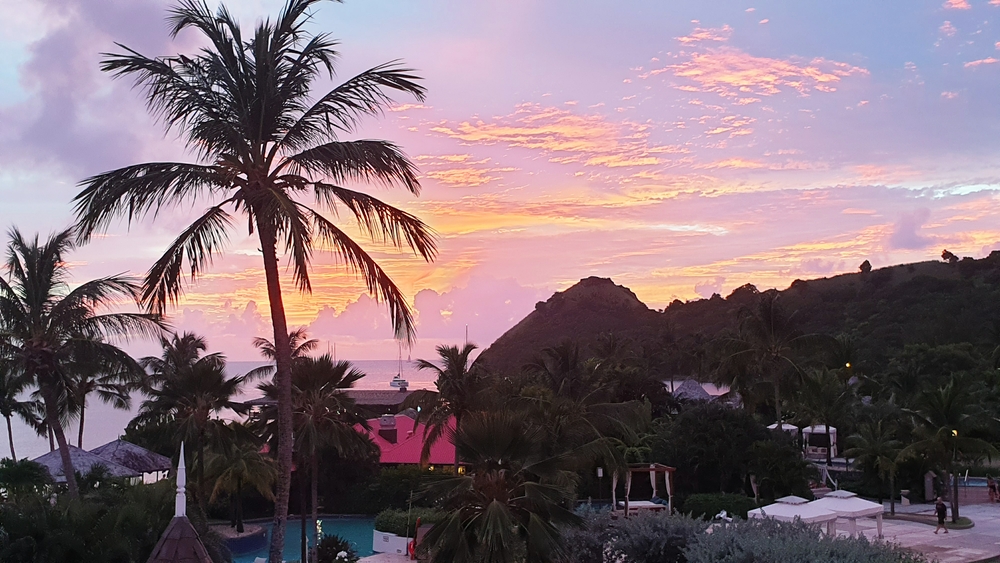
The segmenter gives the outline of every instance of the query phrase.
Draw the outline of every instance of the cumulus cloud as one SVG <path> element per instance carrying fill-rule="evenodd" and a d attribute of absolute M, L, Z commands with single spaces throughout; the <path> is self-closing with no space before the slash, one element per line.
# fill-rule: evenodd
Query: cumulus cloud
<path fill-rule="evenodd" d="M 138 0 L 127 2 L 108 0 L 43 0 L 43 15 L 50 20 L 64 20 L 28 46 L 28 58 L 20 67 L 20 85 L 27 95 L 25 100 L 0 109 L 1 159 L 53 164 L 70 173 L 89 173 L 125 164 L 137 159 L 145 146 L 162 141 L 162 130 L 153 124 L 137 94 L 123 81 L 113 81 L 110 76 L 99 71 L 100 53 L 116 50 L 115 41 L 145 53 L 159 55 L 169 51 L 169 39 L 164 21 L 168 2 L 159 0 Z"/>
<path fill-rule="evenodd" d="M 921 208 L 911 213 L 903 214 L 896 223 L 889 239 L 889 246 L 894 249 L 916 250 L 923 249 L 934 243 L 934 238 L 920 233 L 921 228 L 926 224 L 930 217 L 930 210 L 926 208 Z"/>

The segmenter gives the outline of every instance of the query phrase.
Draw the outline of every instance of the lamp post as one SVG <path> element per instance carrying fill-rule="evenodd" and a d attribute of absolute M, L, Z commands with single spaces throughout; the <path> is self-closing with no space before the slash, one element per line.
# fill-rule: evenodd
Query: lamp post
<path fill-rule="evenodd" d="M 599 481 L 598 498 L 600 498 L 601 490 L 603 487 L 603 480 L 604 472 L 603 467 L 597 467 L 596 472 Z"/>

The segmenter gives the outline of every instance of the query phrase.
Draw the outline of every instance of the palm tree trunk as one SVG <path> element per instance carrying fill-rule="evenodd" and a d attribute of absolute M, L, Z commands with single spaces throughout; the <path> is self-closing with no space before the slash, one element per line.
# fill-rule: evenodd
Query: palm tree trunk
<path fill-rule="evenodd" d="M 81 402 L 80 407 L 80 414 L 78 434 L 78 443 L 77 447 L 83 449 L 83 444 L 82 446 L 84 431 L 85 416 L 86 402 L 86 398 L 84 397 Z"/>
<path fill-rule="evenodd" d="M 48 425 L 46 421 L 46 430 L 49 442 L 50 448 L 50 452 L 55 451 L 55 447 L 54 436 L 51 428 Z M 47 416 L 46 419 L 47 421 Z"/>
<path fill-rule="evenodd" d="M 781 428 L 782 420 L 782 411 L 780 401 L 780 386 L 776 376 L 773 382 L 774 390 L 774 394 L 777 423 L 779 429 Z"/>
<path fill-rule="evenodd" d="M 317 529 L 318 511 L 318 455 L 314 452 L 311 458 L 310 476 L 311 484 L 311 515 L 310 522 L 311 530 L 315 533 Z M 309 551 L 309 563 L 317 563 L 317 549 L 320 539 L 317 534 Z"/>
<path fill-rule="evenodd" d="M 236 530 L 240 535 L 245 531 L 243 519 L 242 490 L 242 480 L 238 478 L 236 486 L 235 505 Z"/>
<path fill-rule="evenodd" d="M 832 449 L 833 445 L 831 441 L 830 425 L 829 422 L 825 422 L 825 428 L 827 441 L 826 456 L 826 463 L 828 467 L 832 466 Z"/>
<path fill-rule="evenodd" d="M 300 547 L 301 551 L 300 561 L 304 563 L 308 561 L 308 547 L 306 525 L 307 513 L 308 505 L 307 507 L 306 470 L 303 466 L 300 470 L 299 488 L 300 486 L 300 537 L 301 543 Z"/>
<path fill-rule="evenodd" d="M 5 415 L 8 437 L 12 461 L 17 461 L 14 445 L 14 440 L 13 440 L 11 419 L 10 415 Z"/>
<path fill-rule="evenodd" d="M 954 467 L 951 467 L 952 484 L 952 522 L 957 524 L 959 517 L 959 497 L 958 488 L 959 478 L 957 472 L 954 471 Z"/>
<path fill-rule="evenodd" d="M 47 424 L 51 432 L 55 435 L 69 492 L 70 498 L 74 500 L 79 499 L 79 492 L 71 459 L 65 434 L 61 425 L 57 408 L 57 398 L 53 390 L 46 386 L 46 390 L 43 399 L 45 406 Z"/>
<path fill-rule="evenodd" d="M 285 539 L 291 479 L 293 446 L 291 393 L 291 352 L 289 348 L 287 323 L 282 298 L 276 251 L 276 240 L 273 228 L 266 225 L 258 214 L 257 224 L 263 259 L 274 337 L 276 370 L 274 380 L 277 392 L 277 401 L 278 443 L 277 448 L 278 474 L 275 498 L 275 510 L 269 554 L 269 563 L 281 563 Z"/>
<path fill-rule="evenodd" d="M 890 496 L 890 514 L 895 516 L 895 495 L 894 476 L 891 472 L 889 476 Z"/>
<path fill-rule="evenodd" d="M 459 464 L 460 460 L 458 450 L 456 446 L 455 450 L 454 465 L 454 472 L 453 474 L 457 477 L 459 474 Z M 460 420 L 460 416 L 457 412 L 455 415 L 455 435 L 458 436 Z"/>

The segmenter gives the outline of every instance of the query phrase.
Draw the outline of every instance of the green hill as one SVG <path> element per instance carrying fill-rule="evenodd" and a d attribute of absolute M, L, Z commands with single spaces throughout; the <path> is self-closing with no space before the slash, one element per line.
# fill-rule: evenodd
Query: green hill
<path fill-rule="evenodd" d="M 793 313 L 800 330 L 811 333 L 844 334 L 854 337 L 860 358 L 880 365 L 890 353 L 912 343 L 943 344 L 970 341 L 987 354 L 997 344 L 991 335 L 994 319 L 1000 319 L 1000 250 L 981 260 L 966 258 L 953 263 L 935 261 L 893 266 L 875 270 L 809 280 L 797 280 L 779 294 L 784 307 Z M 515 371 L 536 356 L 541 349 L 568 340 L 576 340 L 587 354 L 602 333 L 615 333 L 640 342 L 662 342 L 665 336 L 675 342 L 712 339 L 734 325 L 738 309 L 756 298 L 757 290 L 752 284 L 735 289 L 729 296 L 683 302 L 675 301 L 662 311 L 649 310 L 628 288 L 614 284 L 610 279 L 590 277 L 536 305 L 536 309 L 484 350 L 480 360 L 492 369 L 503 372 Z"/>

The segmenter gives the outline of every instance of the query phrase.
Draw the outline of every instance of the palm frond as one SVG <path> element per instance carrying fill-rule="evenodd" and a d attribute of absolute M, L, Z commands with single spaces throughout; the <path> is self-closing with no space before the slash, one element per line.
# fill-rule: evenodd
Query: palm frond
<path fill-rule="evenodd" d="M 416 82 L 420 78 L 412 73 L 412 69 L 401 67 L 396 60 L 369 69 L 353 77 L 324 95 L 303 113 L 285 135 L 280 144 L 281 149 L 289 151 L 300 150 L 308 144 L 328 141 L 335 137 L 336 131 L 353 132 L 363 116 L 380 114 L 386 106 L 393 102 L 389 90 L 410 94 L 420 101 L 425 100 L 426 88 Z"/>
<path fill-rule="evenodd" d="M 415 325 L 411 310 L 401 291 L 379 265 L 355 242 L 334 224 L 317 213 L 306 208 L 305 212 L 310 216 L 315 226 L 318 239 L 344 260 L 350 269 L 361 274 L 369 292 L 374 295 L 377 301 L 383 301 L 388 307 L 396 337 L 410 344 L 415 336 Z"/>
<path fill-rule="evenodd" d="M 387 141 L 375 140 L 359 140 L 355 141 L 335 141 L 310 148 L 286 157 L 275 169 L 275 174 L 287 168 L 295 174 L 306 173 L 326 178 L 337 184 L 353 181 L 359 182 L 378 183 L 386 186 L 401 185 L 415 195 L 419 194 L 420 186 L 416 167 L 397 145 Z"/>
<path fill-rule="evenodd" d="M 115 217 L 124 217 L 129 223 L 141 219 L 151 212 L 155 214 L 164 208 L 176 205 L 183 200 L 206 196 L 215 191 L 225 189 L 232 185 L 233 178 L 219 167 L 179 163 L 148 163 L 129 166 L 90 177 L 80 182 L 82 190 L 73 200 L 78 240 L 85 241 L 95 233 L 106 229 Z"/>
<path fill-rule="evenodd" d="M 175 304 L 181 293 L 181 271 L 185 260 L 189 264 L 191 279 L 195 279 L 211 262 L 215 254 L 219 254 L 228 241 L 227 230 L 231 225 L 231 216 L 222 209 L 221 204 L 211 207 L 174 240 L 163 255 L 149 270 L 144 281 L 142 293 L 142 301 L 149 310 L 157 314 L 163 314 L 168 303 Z"/>
<path fill-rule="evenodd" d="M 338 207 L 338 202 L 347 207 L 355 217 L 362 231 L 375 240 L 385 243 L 390 243 L 397 248 L 401 248 L 404 244 L 428 261 L 433 260 L 437 252 L 434 232 L 423 221 L 408 213 L 363 193 L 328 184 L 317 182 L 314 186 L 317 201 L 335 211 Z"/>

